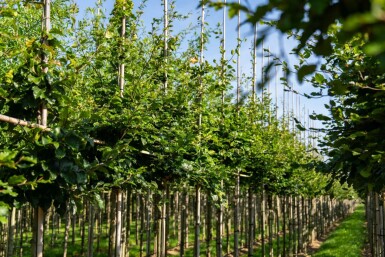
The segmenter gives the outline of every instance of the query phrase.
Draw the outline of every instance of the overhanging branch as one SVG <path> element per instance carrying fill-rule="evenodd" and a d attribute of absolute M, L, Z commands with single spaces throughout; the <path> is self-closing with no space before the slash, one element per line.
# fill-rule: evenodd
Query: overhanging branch
<path fill-rule="evenodd" d="M 24 126 L 32 128 L 38 128 L 43 130 L 44 131 L 51 131 L 52 129 L 48 127 L 35 123 L 15 118 L 1 114 L 0 115 L 0 121 L 6 122 L 11 124 L 16 125 Z M 94 139 L 94 143 L 102 145 L 106 143 L 105 142 L 97 139 Z"/>
<path fill-rule="evenodd" d="M 36 123 L 31 123 L 33 122 L 26 121 L 8 116 L 1 114 L 0 115 L 0 121 L 3 121 L 11 124 L 24 126 L 34 128 L 39 128 L 43 130 L 44 131 L 51 131 L 51 129 L 47 127 Z"/>

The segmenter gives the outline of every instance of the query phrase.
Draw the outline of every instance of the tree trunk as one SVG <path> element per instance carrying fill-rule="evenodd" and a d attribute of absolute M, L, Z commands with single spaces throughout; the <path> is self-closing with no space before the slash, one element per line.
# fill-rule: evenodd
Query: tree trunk
<path fill-rule="evenodd" d="M 27 213 L 28 213 L 26 208 L 24 207 L 23 206 L 20 212 L 20 219 L 19 242 L 19 257 L 23 257 L 23 248 L 24 232 L 26 232 L 27 217 L 28 217 Z"/>
<path fill-rule="evenodd" d="M 87 253 L 87 257 L 93 257 L 93 247 L 94 229 L 94 208 L 92 204 L 90 202 L 89 206 L 88 227 L 88 242 Z"/>
<path fill-rule="evenodd" d="M 234 257 L 239 257 L 239 200 L 240 182 L 239 171 L 237 171 L 236 182 L 235 186 L 234 199 L 234 205 L 233 203 L 234 209 L 234 253 Z"/>
<path fill-rule="evenodd" d="M 110 226 L 109 233 L 109 252 L 108 256 L 113 257 L 115 256 L 116 242 L 116 233 L 117 225 L 116 216 L 117 218 L 116 211 L 116 204 L 117 198 L 116 200 L 117 195 L 116 193 L 116 189 L 113 189 L 110 193 L 110 214 L 111 220 L 109 226 Z"/>
<path fill-rule="evenodd" d="M 253 249 L 255 230 L 254 232 L 255 224 L 255 220 L 254 206 L 253 191 L 251 186 L 249 186 L 248 193 L 248 215 L 249 219 L 248 236 L 248 256 L 251 257 L 253 256 Z"/>
<path fill-rule="evenodd" d="M 145 204 L 146 208 L 146 246 L 146 256 L 150 256 L 151 254 L 151 204 L 150 206 L 151 198 L 151 191 L 148 191 L 146 200 Z"/>
<path fill-rule="evenodd" d="M 194 243 L 194 257 L 200 257 L 200 234 L 201 216 L 201 193 L 200 191 L 201 189 L 199 185 L 196 185 L 195 204 L 195 224 Z"/>
<path fill-rule="evenodd" d="M 140 213 L 140 208 L 141 204 L 140 203 L 141 199 L 139 194 L 137 193 L 136 192 L 136 197 L 135 220 L 135 244 L 138 245 L 139 243 L 139 225 L 138 221 L 140 221 L 139 217 Z M 134 197 L 133 198 L 134 200 Z"/>
<path fill-rule="evenodd" d="M 211 249 L 212 231 L 212 210 L 211 197 L 210 192 L 207 193 L 206 202 L 206 207 L 207 211 L 206 216 L 206 224 L 207 228 L 206 235 L 206 257 L 211 257 Z"/>
<path fill-rule="evenodd" d="M 65 257 L 67 256 L 68 246 L 69 233 L 71 222 L 71 211 L 69 203 L 69 200 L 67 203 L 67 208 L 65 216 L 65 227 L 64 240 L 63 253 L 63 257 Z"/>
<path fill-rule="evenodd" d="M 265 256 L 265 235 L 265 230 L 266 216 L 266 212 L 265 195 L 265 191 L 263 187 L 262 186 L 261 201 L 261 222 L 260 226 L 261 240 L 262 256 Z"/>
<path fill-rule="evenodd" d="M 34 209 L 34 234 L 32 242 L 32 248 L 31 246 L 32 252 L 32 256 L 35 257 L 43 257 L 43 244 L 44 224 L 44 212 L 42 208 L 41 207 L 37 207 L 35 208 Z"/>
<path fill-rule="evenodd" d="M 220 198 L 218 201 L 217 213 L 216 214 L 217 218 L 216 229 L 216 257 L 222 257 L 222 239 L 223 215 L 223 208 L 222 201 Z M 223 191 L 223 181 L 221 181 L 221 187 Z"/>
<path fill-rule="evenodd" d="M 143 246 L 144 238 L 145 226 L 144 222 L 145 218 L 144 201 L 143 196 L 138 194 L 138 199 L 140 199 L 139 206 L 140 204 L 140 212 L 137 214 L 141 216 L 137 216 L 137 221 L 140 220 L 140 236 L 139 245 L 140 257 L 144 256 L 143 255 Z"/>
<path fill-rule="evenodd" d="M 85 253 L 84 252 L 85 238 L 85 229 L 87 210 L 88 206 L 87 201 L 85 204 L 83 214 L 82 212 L 81 217 L 80 221 L 81 221 L 80 225 L 81 241 L 81 254 Z M 85 201 L 84 199 L 83 201 Z"/>
<path fill-rule="evenodd" d="M 160 222 L 161 220 L 160 226 L 161 230 L 160 237 L 160 252 L 159 256 L 161 257 L 165 257 L 167 252 L 166 246 L 167 236 L 167 213 L 167 206 L 166 202 L 168 202 L 168 195 L 167 190 L 168 192 L 168 186 L 167 182 L 164 183 L 166 183 L 165 187 L 162 191 L 162 200 L 161 209 Z"/>
<path fill-rule="evenodd" d="M 114 190 L 116 194 L 116 225 L 115 234 L 116 232 L 115 239 L 115 257 L 120 257 L 121 255 L 122 241 L 121 243 L 122 231 L 122 191 L 120 188 L 116 188 L 118 189 Z"/>
<path fill-rule="evenodd" d="M 73 246 L 75 245 L 76 229 L 75 231 L 76 225 L 77 218 L 76 220 L 76 218 L 77 216 L 75 212 L 72 216 L 72 230 L 71 234 L 72 232 L 71 237 L 72 237 L 71 240 L 71 245 Z"/>
<path fill-rule="evenodd" d="M 16 216 L 16 209 L 14 206 L 11 210 L 11 211 L 8 218 L 8 233 L 7 252 L 7 257 L 11 257 L 14 255 L 15 237 Z"/>
<path fill-rule="evenodd" d="M 185 256 L 185 252 L 187 233 L 187 216 L 188 202 L 187 189 L 185 188 L 184 187 L 182 195 L 181 208 L 181 234 L 179 248 L 180 246 L 180 257 L 184 257 Z"/>
<path fill-rule="evenodd" d="M 95 217 L 95 230 L 97 231 L 96 246 L 95 252 L 100 253 L 100 244 L 102 232 L 102 213 L 100 209 L 101 208 L 97 208 L 97 209 Z"/>
<path fill-rule="evenodd" d="M 287 199 L 288 199 L 287 196 L 283 196 L 282 199 L 282 214 L 283 219 L 282 224 L 282 232 L 283 230 L 282 239 L 282 256 L 285 257 L 287 256 L 286 251 L 286 226 L 287 216 L 286 212 L 287 208 L 286 209 Z"/>
<path fill-rule="evenodd" d="M 270 257 L 274 257 L 273 240 L 273 230 L 274 220 L 273 205 L 272 196 L 270 193 L 268 196 L 268 231 L 269 235 L 268 239 L 269 243 L 269 255 Z"/>
<path fill-rule="evenodd" d="M 130 245 L 131 227 L 131 216 L 132 218 L 131 211 L 132 213 L 131 207 L 131 203 L 132 191 L 130 187 L 127 192 L 126 203 L 127 201 L 126 212 L 126 238 L 125 242 L 126 246 L 125 247 L 125 255 L 123 256 L 128 257 L 129 255 Z"/>

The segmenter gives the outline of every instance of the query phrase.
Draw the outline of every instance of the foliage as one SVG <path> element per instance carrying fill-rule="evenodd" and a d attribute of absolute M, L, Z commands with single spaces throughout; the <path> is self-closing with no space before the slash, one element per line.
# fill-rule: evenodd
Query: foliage
<path fill-rule="evenodd" d="M 359 34 L 364 35 L 367 39 L 362 46 L 364 53 L 369 56 L 374 56 L 378 58 L 381 69 L 383 69 L 385 64 L 385 46 L 383 38 L 384 32 L 383 25 L 384 1 L 366 0 L 348 1 L 340 0 L 336 1 L 322 0 L 289 0 L 287 1 L 267 1 L 259 5 L 240 4 L 233 2 L 227 3 L 230 17 L 237 15 L 238 11 L 244 12 L 247 18 L 242 23 L 256 24 L 271 20 L 274 26 L 268 26 L 262 31 L 257 44 L 262 42 L 269 34 L 272 29 L 275 28 L 284 33 L 290 33 L 294 32 L 299 40 L 299 44 L 296 50 L 297 54 L 306 47 L 310 40 L 314 46 L 312 50 L 315 54 L 326 57 L 332 55 L 334 51 L 333 42 L 333 37 L 337 37 L 340 43 L 347 43 Z M 311 64 L 302 67 L 301 73 L 309 74 L 314 72 L 315 65 Z M 332 36 L 328 34 L 329 29 L 336 24 L 340 24 L 341 28 L 337 33 Z M 212 7 L 221 8 L 225 5 L 222 1 L 207 1 Z"/>
<path fill-rule="evenodd" d="M 48 129 L 43 131 L 1 123 L 0 132 L 4 139 L 0 145 L 0 178 L 3 190 L 2 201 L 10 206 L 18 202 L 28 202 L 46 209 L 53 204 L 63 214 L 69 199 L 79 204 L 83 196 L 100 203 L 100 193 L 115 187 L 162 190 L 168 185 L 198 185 L 220 197 L 224 195 L 225 190 L 234 186 L 234 175 L 240 173 L 242 185 L 275 194 L 312 195 L 327 193 L 325 187 L 330 177 L 318 173 L 310 164 L 320 158 L 309 153 L 294 131 L 288 131 L 285 122 L 273 117 L 269 97 L 255 101 L 246 98 L 234 105 L 231 92 L 234 69 L 229 63 L 204 61 L 197 63 L 199 36 L 187 30 L 170 37 L 168 44 L 169 52 L 164 53 L 164 39 L 158 28 L 162 20 L 154 19 L 152 28 L 147 32 L 142 26 L 140 11 L 134 12 L 132 2 L 117 1 L 109 21 L 97 6 L 90 10 L 85 19 L 76 21 L 76 6 L 64 1 L 54 1 L 53 9 L 55 17 L 52 30 L 48 35 L 43 35 L 38 26 L 31 25 L 39 21 L 40 9 L 34 9 L 33 2 L 24 5 L 8 0 L 8 7 L 2 10 L 0 22 L 11 26 L 1 26 L 0 32 L 6 39 L 1 42 L 0 71 L 0 107 L 3 114 L 33 122 L 37 120 L 39 104 L 45 102 L 49 110 Z M 125 88 L 121 91 L 116 80 L 122 75 L 118 68 L 125 63 Z M 126 17 L 126 36 L 121 37 L 122 17 Z M 41 37 L 47 37 L 49 44 L 42 44 Z M 174 11 L 173 19 L 184 18 Z M 42 62 L 42 55 L 48 56 L 48 63 Z M 206 41 L 212 36 L 208 31 L 204 36 Z M 189 40 L 186 45 L 183 41 L 186 36 Z M 196 122 L 201 115 L 203 123 Z"/>
<path fill-rule="evenodd" d="M 382 190 L 384 186 L 383 164 L 384 154 L 382 135 L 384 128 L 383 119 L 384 115 L 384 104 L 383 75 L 378 59 L 366 55 L 361 48 L 367 40 L 364 36 L 357 36 L 348 43 L 340 42 L 335 36 L 333 42 L 335 46 L 335 52 L 327 58 L 325 63 L 321 68 L 322 73 L 316 73 L 311 82 L 318 88 L 327 89 L 331 100 L 326 106 L 330 112 L 330 117 L 323 115 L 313 115 L 314 119 L 322 120 L 327 129 L 327 136 L 323 143 L 324 150 L 330 156 L 329 163 L 326 169 L 343 182 L 347 182 L 354 185 L 356 189 L 362 192 L 373 189 L 377 191 Z M 340 28 L 336 27 L 330 31 L 331 35 L 338 32 Z"/>

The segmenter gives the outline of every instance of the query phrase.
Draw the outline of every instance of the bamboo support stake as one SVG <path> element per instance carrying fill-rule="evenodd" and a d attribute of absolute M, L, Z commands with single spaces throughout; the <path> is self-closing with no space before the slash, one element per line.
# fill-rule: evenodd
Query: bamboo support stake
<path fill-rule="evenodd" d="M 200 199 L 201 195 L 201 188 L 199 184 L 197 184 L 195 190 L 196 188 L 195 201 L 196 204 L 195 209 L 195 220 L 194 253 L 195 257 L 200 257 L 200 239 L 201 213 Z M 199 107 L 198 124 L 198 134 L 199 148 L 202 147 L 201 146 L 202 112 L 203 112 L 202 108 L 203 96 L 203 79 L 200 75 L 199 79 L 198 100 Z M 205 42 L 204 38 L 205 28 L 205 5 L 202 0 L 201 17 L 201 24 L 200 47 L 200 53 L 199 64 L 201 69 L 203 69 L 204 55 L 204 46 Z M 200 148 L 199 153 L 201 150 Z"/>
<path fill-rule="evenodd" d="M 35 244 L 32 246 L 33 252 L 33 257 L 43 257 L 43 248 L 44 226 L 44 213 L 43 209 L 38 205 L 35 209 L 35 215 L 34 220 L 35 218 L 34 240 L 32 240 L 32 244 Z M 50 14 L 51 10 L 51 1 L 49 0 L 42 1 L 43 5 L 42 29 L 43 33 L 42 38 L 44 45 L 48 45 L 48 35 L 50 31 L 51 23 L 50 19 L 52 18 Z M 38 120 L 39 125 L 44 126 L 42 127 L 47 127 L 48 111 L 45 102 L 42 102 L 39 107 Z M 48 59 L 48 55 L 42 54 L 43 73 L 48 74 L 48 65 L 47 67 Z"/>
<path fill-rule="evenodd" d="M 164 91 L 167 92 L 168 82 L 167 63 L 168 65 L 168 47 L 169 29 L 168 10 L 168 0 L 163 0 L 164 10 L 164 60 L 165 66 L 164 77 L 165 75 L 164 82 Z"/>
<path fill-rule="evenodd" d="M 261 78 L 262 88 L 261 99 L 262 103 L 264 103 L 264 99 L 265 93 L 264 94 L 265 84 L 264 86 L 265 82 L 265 77 L 264 60 L 264 43 L 263 39 L 261 43 L 262 51 L 261 68 Z M 263 120 L 262 121 L 263 123 Z"/>
<path fill-rule="evenodd" d="M 240 230 L 239 221 L 239 211 L 240 205 L 239 201 L 240 185 L 240 171 L 241 170 L 237 169 L 236 182 L 234 196 L 234 247 L 234 251 L 233 256 L 235 257 L 239 257 L 239 234 Z M 240 93 L 241 88 L 240 61 L 240 24 L 241 22 L 240 11 L 238 11 L 237 42 L 237 94 L 236 98 L 237 108 L 237 113 L 239 116 L 240 106 Z M 240 4 L 240 0 L 238 0 L 238 4 Z"/>
<path fill-rule="evenodd" d="M 275 86 L 275 108 L 276 120 L 278 120 L 278 79 L 277 81 L 278 74 L 278 70 L 276 65 L 275 67 L 275 84 L 274 82 Z"/>
<path fill-rule="evenodd" d="M 218 198 L 218 202 L 219 206 L 216 213 L 217 218 L 216 231 L 216 257 L 222 257 L 222 249 L 223 241 L 222 243 L 223 225 L 223 207 L 222 200 Z M 226 82 L 225 77 L 226 69 L 225 61 L 226 63 L 226 9 L 226 5 L 223 7 L 222 33 L 222 65 L 221 69 L 222 75 L 222 80 L 223 86 L 224 86 Z M 224 115 L 224 110 L 225 92 L 225 88 L 223 88 L 221 94 L 222 116 L 222 121 L 223 123 Z M 223 190 L 223 179 L 221 182 L 221 190 Z M 226 0 L 223 0 L 224 4 L 226 3 Z"/>
<path fill-rule="evenodd" d="M 120 89 L 120 96 L 123 97 L 125 83 L 124 78 L 125 80 L 125 64 L 122 62 L 119 66 L 119 79 L 118 81 Z M 126 34 L 126 16 L 123 16 L 122 19 L 121 37 L 123 43 L 124 45 L 124 42 Z M 123 5 L 123 10 L 125 10 L 125 6 L 126 2 L 124 0 Z"/>
<path fill-rule="evenodd" d="M 252 76 L 252 99 L 253 103 L 255 103 L 256 97 L 256 87 L 257 71 L 256 66 L 257 68 L 256 58 L 257 60 L 257 45 L 256 47 L 257 41 L 257 30 L 258 28 L 256 23 L 254 29 L 253 48 L 253 56 L 252 69 L 253 73 Z"/>
<path fill-rule="evenodd" d="M 238 11 L 238 17 L 237 36 L 237 93 L 236 97 L 237 101 L 237 111 L 239 111 L 240 106 L 241 83 L 241 78 L 240 57 L 240 49 L 241 45 L 240 40 L 240 26 L 241 22 L 240 11 Z M 238 0 L 238 4 L 240 4 L 240 0 Z"/>

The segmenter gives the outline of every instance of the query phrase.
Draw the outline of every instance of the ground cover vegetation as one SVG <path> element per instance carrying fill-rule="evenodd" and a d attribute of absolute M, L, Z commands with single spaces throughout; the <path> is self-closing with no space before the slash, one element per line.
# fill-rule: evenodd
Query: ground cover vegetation
<path fill-rule="evenodd" d="M 76 4 L 65 0 L 35 2 L 8 0 L 1 2 L 0 17 L 0 113 L 0 181 L 1 253 L 5 256 L 143 256 L 175 254 L 182 256 L 239 256 L 243 252 L 252 257 L 257 247 L 262 256 L 288 255 L 306 252 L 306 245 L 327 232 L 334 222 L 344 217 L 353 210 L 358 195 L 344 182 L 351 182 L 363 194 L 368 183 L 376 190 L 380 187 L 374 167 L 381 167 L 382 156 L 373 137 L 373 149 L 344 148 L 337 143 L 347 137 L 352 139 L 351 133 L 334 135 L 338 129 L 331 129 L 327 146 L 338 155 L 363 156 L 345 163 L 356 169 L 370 161 L 370 170 L 345 173 L 346 169 L 330 169 L 343 172 L 327 174 L 319 172 L 320 168 L 329 169 L 306 135 L 289 125 L 290 112 L 279 117 L 267 91 L 257 96 L 256 74 L 247 79 L 241 79 L 240 69 L 226 59 L 225 37 L 221 28 L 210 29 L 204 21 L 206 4 L 201 2 L 200 28 L 173 32 L 173 24 L 184 17 L 173 9 L 175 2 L 164 1 L 164 15 L 153 21 L 151 28 L 145 29 L 141 18 L 143 6 L 134 8 L 133 3 L 127 0 L 116 1 L 111 16 L 107 19 L 98 1 L 84 19 L 78 20 Z M 221 40 L 220 59 L 215 61 L 204 60 L 208 40 Z M 349 61 L 347 67 L 340 59 L 346 58 L 337 49 L 324 66 L 325 72 L 336 67 L 355 68 Z M 362 103 L 348 109 L 374 112 L 381 103 L 379 94 L 374 101 L 366 102 L 364 93 Z M 318 73 L 312 81 L 321 87 L 349 79 L 341 76 L 328 78 Z M 330 108 L 334 111 L 347 105 L 340 102 L 349 97 L 356 98 L 361 91 L 357 89 L 343 97 L 339 94 Z M 372 57 L 352 55 L 365 63 Z M 240 59 L 239 47 L 231 51 Z M 362 71 L 357 69 L 349 72 L 352 76 Z M 363 43 L 364 38 L 349 43 Z M 311 44 L 302 49 L 314 50 Z M 370 70 L 376 72 L 374 60 Z M 349 153 L 340 152 L 339 145 Z M 287 78 L 282 78 L 283 84 L 287 84 Z M 359 151 L 372 151 L 365 155 Z M 378 162 L 372 161 L 376 153 Z"/>
<path fill-rule="evenodd" d="M 319 250 L 313 255 L 314 257 L 329 256 L 362 256 L 362 249 L 364 248 L 365 240 L 364 236 L 366 232 L 365 229 L 365 209 L 363 205 L 359 205 L 354 213 L 345 220 L 328 236 L 326 240 L 321 246 Z M 347 241 L 350 244 L 346 244 Z"/>

